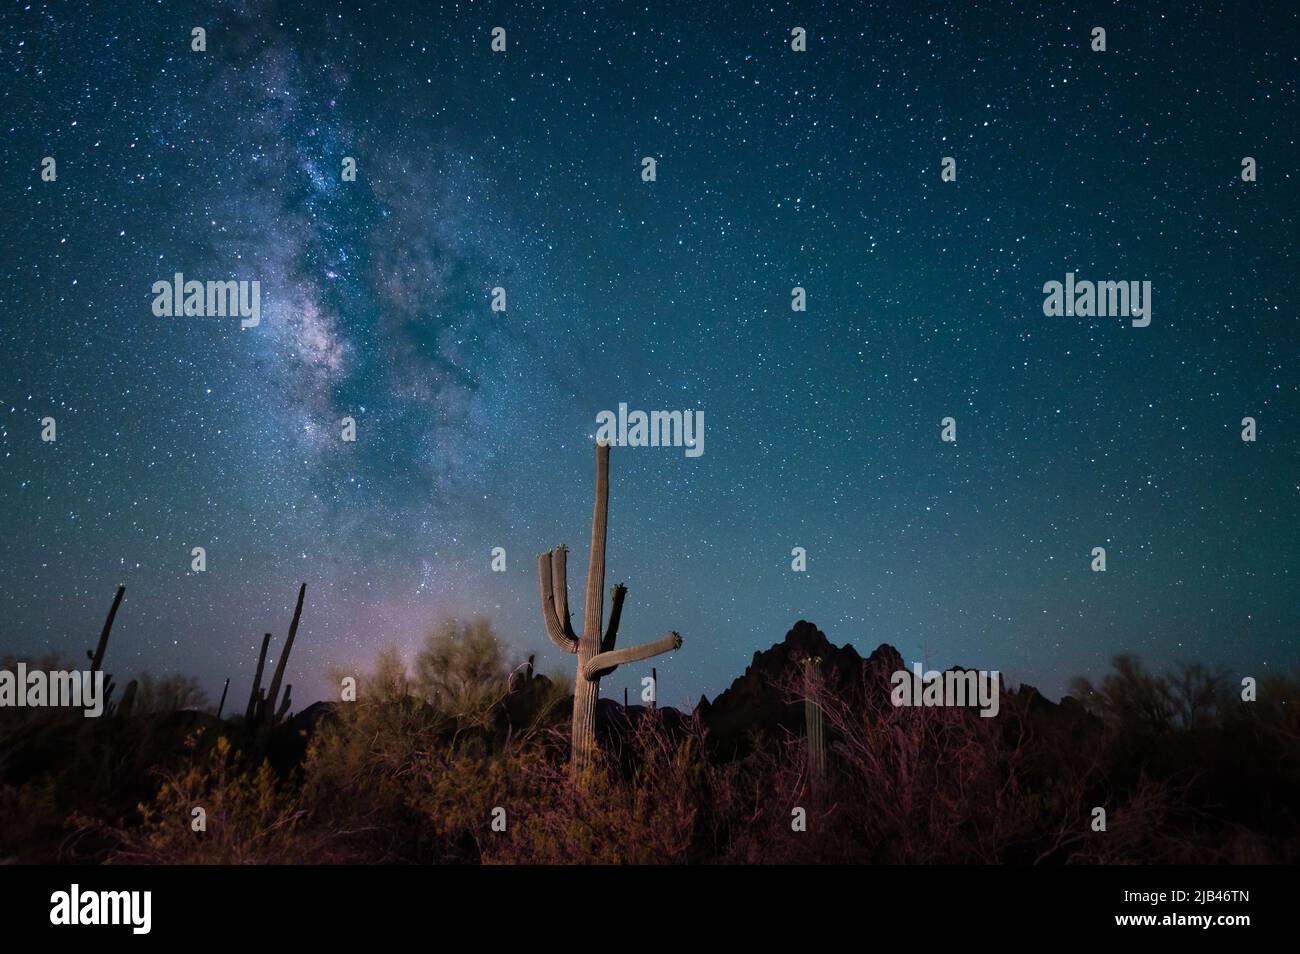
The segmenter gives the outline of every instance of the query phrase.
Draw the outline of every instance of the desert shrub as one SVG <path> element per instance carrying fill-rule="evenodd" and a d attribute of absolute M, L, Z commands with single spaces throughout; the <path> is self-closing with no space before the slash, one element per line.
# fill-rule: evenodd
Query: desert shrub
<path fill-rule="evenodd" d="M 1300 675 L 1269 675 L 1258 682 L 1256 702 L 1236 704 L 1227 710 L 1229 720 L 1236 724 L 1247 723 L 1273 744 L 1276 757 L 1294 769 L 1300 769 Z"/>
<path fill-rule="evenodd" d="M 49 852 L 48 843 L 62 841 L 66 812 L 61 803 L 59 789 L 55 778 L 45 775 L 19 785 L 0 785 L 0 864 L 12 863 L 33 849 L 37 852 Z M 49 862 L 57 859 L 49 856 L 38 859 Z"/>
<path fill-rule="evenodd" d="M 357 702 L 339 705 L 316 728 L 303 763 L 302 780 L 305 797 L 315 812 L 314 823 L 331 831 L 337 853 L 374 861 L 429 860 L 428 838 L 418 812 L 410 806 L 414 792 L 414 766 L 427 753 L 441 750 L 454 731 L 454 720 L 401 689 L 403 682 L 394 654 L 382 654 L 374 675 L 360 679 Z"/>
<path fill-rule="evenodd" d="M 1127 732 L 1162 734 L 1175 730 L 1195 730 L 1215 726 L 1225 706 L 1230 703 L 1225 675 L 1197 664 L 1181 664 L 1165 675 L 1150 674 L 1136 657 L 1121 655 L 1112 660 L 1113 672 L 1106 674 L 1096 687 L 1087 678 L 1077 677 L 1071 682 L 1071 695 L 1114 728 Z"/>
<path fill-rule="evenodd" d="M 395 648 L 380 651 L 373 671 L 359 678 L 357 702 L 335 706 L 331 715 L 317 727 L 303 767 L 303 784 L 316 813 L 315 823 L 329 830 L 337 851 L 360 853 L 371 860 L 457 862 L 481 860 L 480 834 L 487 828 L 491 808 L 515 788 L 550 736 L 550 727 L 565 715 L 567 697 L 553 680 L 507 669 L 505 651 L 486 621 L 448 621 L 433 630 L 418 654 L 411 673 Z"/>
<path fill-rule="evenodd" d="M 644 715 L 626 741 L 634 768 L 626 774 L 616 760 L 603 753 L 581 785 L 573 785 L 566 760 L 566 745 L 523 745 L 518 748 L 512 761 L 507 799 L 487 797 L 481 802 L 504 806 L 514 815 L 506 832 L 483 838 L 483 858 L 486 862 L 541 864 L 579 863 L 598 864 L 642 864 L 683 863 L 690 859 L 699 807 L 707 801 L 712 776 L 704 759 L 698 727 L 683 736 L 670 732 L 656 713 Z"/>
<path fill-rule="evenodd" d="M 34 727 L 62 723 L 66 724 L 83 717 L 80 711 L 48 707 L 32 707 L 2 706 L 0 710 L 0 778 L 4 777 L 4 759 L 14 742 Z M 19 664 L 24 664 L 28 671 L 74 671 L 79 667 L 61 655 L 56 653 L 39 657 L 23 656 L 8 654 L 0 658 L 0 669 L 15 673 Z"/>
<path fill-rule="evenodd" d="M 203 709 L 209 704 L 206 695 L 194 677 L 175 674 L 158 677 L 145 670 L 136 678 L 137 690 L 132 709 L 133 714 L 144 714 Z"/>
<path fill-rule="evenodd" d="M 789 807 L 770 832 L 771 843 L 763 852 L 774 860 L 867 861 L 878 863 L 989 863 L 1038 861 L 1061 855 L 1072 833 L 1087 827 L 1086 795 L 1099 773 L 1098 751 L 1076 743 L 1068 760 L 1058 758 L 1060 738 L 1044 748 L 1042 736 L 1046 728 L 1035 721 L 1029 696 L 1003 692 L 997 718 L 982 718 L 977 709 L 960 707 L 894 707 L 890 700 L 888 673 L 863 666 L 858 685 L 831 687 L 816 670 L 789 675 L 779 687 L 789 702 L 811 698 L 822 708 L 827 740 L 827 775 L 819 790 L 807 778 L 805 741 L 800 733 L 790 736 L 767 768 L 787 804 L 804 807 L 808 817 L 806 833 L 789 832 Z"/>
<path fill-rule="evenodd" d="M 321 860 L 322 841 L 303 824 L 308 812 L 301 793 L 292 785 L 283 784 L 265 760 L 254 767 L 244 760 L 223 735 L 206 747 L 198 733 L 186 739 L 191 755 L 181 767 L 163 772 L 157 793 L 152 800 L 139 806 L 140 824 L 116 831 L 120 843 L 108 860 L 112 863 L 192 864 L 302 863 Z M 192 831 L 193 810 L 200 807 L 206 812 L 206 831 Z"/>
<path fill-rule="evenodd" d="M 423 699 L 443 711 L 463 717 L 483 712 L 506 695 L 510 669 L 505 651 L 486 618 L 479 617 L 468 621 L 453 618 L 443 621 L 426 638 L 415 659 L 413 682 L 416 693 Z"/>

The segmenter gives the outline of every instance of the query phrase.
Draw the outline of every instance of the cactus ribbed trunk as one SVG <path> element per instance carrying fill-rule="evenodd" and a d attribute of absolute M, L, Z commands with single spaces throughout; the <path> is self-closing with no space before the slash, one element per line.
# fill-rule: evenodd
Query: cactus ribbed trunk
<path fill-rule="evenodd" d="M 824 778 L 825 770 L 824 730 L 822 710 L 813 699 L 805 699 L 805 717 L 808 746 L 808 764 L 810 781 L 814 791 L 820 789 Z"/>
<path fill-rule="evenodd" d="M 571 738 L 571 773 L 576 782 L 580 780 L 595 761 L 597 752 L 595 722 L 600 680 L 619 665 L 653 657 L 680 647 L 682 638 L 675 632 L 653 642 L 618 650 L 615 646 L 626 588 L 619 583 L 611 592 L 612 606 L 608 629 L 602 634 L 609 482 L 608 471 L 610 448 L 608 444 L 597 444 L 596 449 L 596 484 L 582 636 L 572 630 L 567 597 L 567 548 L 561 546 L 539 556 L 539 578 L 543 618 L 548 637 L 560 650 L 577 655 Z"/>
<path fill-rule="evenodd" d="M 807 769 L 811 789 L 815 794 L 823 787 L 826 769 L 824 723 L 823 713 L 817 701 L 819 686 L 819 682 L 813 676 L 814 667 L 819 665 L 820 659 L 805 660 L 805 728 L 807 747 Z"/>
<path fill-rule="evenodd" d="M 595 758 L 597 747 L 595 731 L 595 713 L 599 695 L 599 680 L 585 680 L 580 677 L 575 684 L 575 688 L 571 742 L 571 772 L 576 780 L 589 770 Z"/>
<path fill-rule="evenodd" d="M 599 696 L 599 678 L 589 680 L 582 677 L 582 670 L 601 650 L 601 637 L 603 622 L 603 596 L 608 515 L 609 478 L 608 467 L 610 449 L 608 445 L 597 446 L 595 499 L 592 522 L 590 558 L 584 607 L 584 629 L 579 641 L 571 740 L 572 768 L 575 777 L 589 769 L 596 752 L 595 719 L 596 706 Z"/>

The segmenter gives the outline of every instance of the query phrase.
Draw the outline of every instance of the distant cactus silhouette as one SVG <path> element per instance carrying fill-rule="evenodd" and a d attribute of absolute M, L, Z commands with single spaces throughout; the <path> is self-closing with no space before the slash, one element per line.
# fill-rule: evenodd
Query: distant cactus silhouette
<path fill-rule="evenodd" d="M 283 721 L 288 714 L 291 702 L 291 696 L 292 684 L 286 684 L 285 691 L 281 703 L 274 716 L 273 724 L 277 724 Z"/>
<path fill-rule="evenodd" d="M 217 709 L 216 716 L 217 720 L 221 718 L 231 678 L 227 677 L 224 684 L 221 698 Z"/>
<path fill-rule="evenodd" d="M 609 482 L 608 478 L 609 444 L 596 445 L 596 484 L 589 565 L 584 610 L 584 628 L 580 636 L 573 631 L 569 612 L 566 574 L 567 548 L 562 545 L 538 556 L 542 613 L 548 637 L 562 651 L 577 655 L 572 724 L 571 771 L 575 780 L 580 780 L 591 765 L 596 753 L 595 715 L 600 679 L 620 665 L 650 658 L 680 648 L 683 640 L 675 630 L 659 640 L 628 648 L 614 649 L 627 588 L 621 582 L 611 589 L 611 611 L 607 630 L 602 639 L 603 601 Z"/>
<path fill-rule="evenodd" d="M 293 647 L 300 621 L 305 595 L 305 582 L 300 588 L 285 647 L 277 663 L 269 690 L 263 690 L 261 682 L 265 667 L 265 661 L 271 637 L 270 633 L 265 634 L 260 650 L 257 667 L 246 711 L 246 721 L 250 729 L 260 727 L 265 733 L 285 719 L 289 710 L 292 685 L 287 685 L 277 708 L 277 699 L 289 657 Z"/>
<path fill-rule="evenodd" d="M 252 723 L 258 718 L 262 697 L 262 689 L 261 682 L 264 670 L 266 656 L 272 633 L 265 633 L 260 651 L 254 679 L 251 689 L 245 715 L 246 722 Z"/>
<path fill-rule="evenodd" d="M 294 613 L 289 630 L 284 650 L 279 658 L 266 701 L 266 713 L 272 716 L 270 724 L 276 724 L 283 720 L 288 711 L 290 686 L 287 688 L 280 709 L 276 709 L 277 699 L 289 656 L 292 650 L 299 624 L 305 596 L 305 582 L 300 588 Z"/>
<path fill-rule="evenodd" d="M 120 584 L 117 588 L 114 599 L 94 651 L 87 650 L 86 656 L 91 660 L 91 672 L 95 673 L 101 670 L 109 638 L 117 612 L 124 596 L 125 586 Z M 110 701 L 115 685 L 111 677 L 106 677 L 102 697 L 103 704 L 110 712 L 114 711 Z"/>
<path fill-rule="evenodd" d="M 124 595 L 125 585 L 119 585 L 95 650 L 87 652 L 87 656 L 91 661 L 91 672 L 97 672 L 101 669 L 110 633 L 119 607 Z"/>

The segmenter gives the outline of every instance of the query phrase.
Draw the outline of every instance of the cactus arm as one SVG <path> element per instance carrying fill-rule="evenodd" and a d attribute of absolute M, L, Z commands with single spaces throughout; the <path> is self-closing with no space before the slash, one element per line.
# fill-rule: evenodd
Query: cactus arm
<path fill-rule="evenodd" d="M 91 672 L 98 672 L 101 668 L 109 637 L 116 615 L 124 594 L 125 586 L 119 585 L 95 650 L 92 654 L 88 650 L 87 655 L 91 660 Z"/>
<path fill-rule="evenodd" d="M 622 609 L 627 590 L 625 585 L 618 583 L 611 590 L 611 611 L 605 634 L 600 646 L 600 652 L 609 652 L 615 649 L 618 628 L 621 616 Z"/>
<path fill-rule="evenodd" d="M 555 608 L 556 616 L 560 623 L 564 634 L 570 639 L 577 641 L 578 637 L 572 628 L 570 611 L 568 604 L 567 571 L 567 559 L 568 547 L 562 544 L 552 551 L 552 576 Z"/>
<path fill-rule="evenodd" d="M 553 553 L 549 551 L 538 555 L 538 566 L 542 613 L 548 637 L 557 648 L 568 653 L 576 653 L 578 648 L 578 639 L 565 630 L 556 611 L 556 602 L 554 593 L 553 560 Z"/>
<path fill-rule="evenodd" d="M 277 724 L 283 722 L 289 710 L 291 704 L 290 700 L 292 684 L 287 684 L 285 690 L 281 704 L 274 717 L 274 723 Z"/>
<path fill-rule="evenodd" d="M 277 662 L 276 670 L 267 694 L 267 715 L 274 715 L 280 688 L 299 625 L 302 611 L 305 593 L 305 581 L 300 588 L 294 613 L 283 652 Z"/>
<path fill-rule="evenodd" d="M 658 640 L 627 648 L 600 653 L 588 661 L 581 672 L 588 681 L 598 680 L 620 665 L 651 658 L 680 648 L 682 644 L 682 637 L 674 631 Z"/>
<path fill-rule="evenodd" d="M 257 713 L 262 686 L 261 682 L 264 670 L 265 661 L 271 637 L 271 633 L 266 633 L 263 640 L 259 654 L 255 677 L 250 691 L 250 695 L 246 710 L 246 721 L 251 722 L 257 718 Z"/>

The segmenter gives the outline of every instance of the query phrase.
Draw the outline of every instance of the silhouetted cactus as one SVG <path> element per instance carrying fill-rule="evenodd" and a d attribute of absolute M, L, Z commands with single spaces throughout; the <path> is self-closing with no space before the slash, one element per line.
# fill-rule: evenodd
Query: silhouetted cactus
<path fill-rule="evenodd" d="M 596 754 L 595 715 L 600 679 L 619 665 L 647 659 L 681 647 L 682 639 L 675 631 L 656 641 L 619 650 L 615 645 L 626 589 L 621 583 L 612 588 L 609 626 L 602 639 L 604 577 L 609 483 L 608 478 L 609 444 L 598 444 L 596 448 L 596 485 L 591 538 L 591 549 L 584 609 L 584 628 L 580 637 L 573 631 L 568 606 L 566 567 L 567 547 L 562 545 L 538 557 L 542 613 L 548 637 L 560 650 L 577 655 L 572 724 L 571 768 L 574 780 L 582 778 Z"/>
<path fill-rule="evenodd" d="M 263 690 L 261 684 L 271 633 L 265 634 L 259 655 L 258 663 L 246 713 L 246 721 L 251 728 L 261 728 L 264 734 L 284 720 L 289 710 L 292 685 L 287 686 L 283 698 L 277 701 L 288 660 L 294 644 L 300 621 L 305 595 L 305 582 L 300 588 L 285 647 L 277 662 L 275 672 L 268 690 Z"/>
<path fill-rule="evenodd" d="M 231 678 L 227 677 L 224 684 L 222 694 L 216 714 L 216 718 L 220 719 L 222 714 Z"/>
<path fill-rule="evenodd" d="M 301 616 L 305 594 L 305 582 L 300 587 L 295 609 L 284 650 L 277 663 L 276 669 L 267 695 L 266 712 L 273 715 L 272 724 L 279 723 L 287 710 L 288 692 L 285 696 L 285 704 L 280 710 L 276 710 L 276 702 L 288 659 L 293 647 Z"/>
<path fill-rule="evenodd" d="M 281 704 L 276 712 L 274 716 L 274 723 L 277 724 L 284 720 L 289 710 L 291 702 L 290 701 L 292 685 L 288 684 L 285 689 Z"/>
<path fill-rule="evenodd" d="M 264 670 L 265 660 L 271 637 L 271 633 L 266 633 L 261 646 L 254 680 L 251 688 L 245 716 L 246 722 L 252 723 L 258 720 L 262 697 L 261 681 Z"/>
<path fill-rule="evenodd" d="M 87 656 L 91 661 L 91 672 L 97 672 L 101 669 L 110 633 L 119 607 L 124 595 L 125 585 L 119 585 L 95 650 L 87 652 Z"/>

